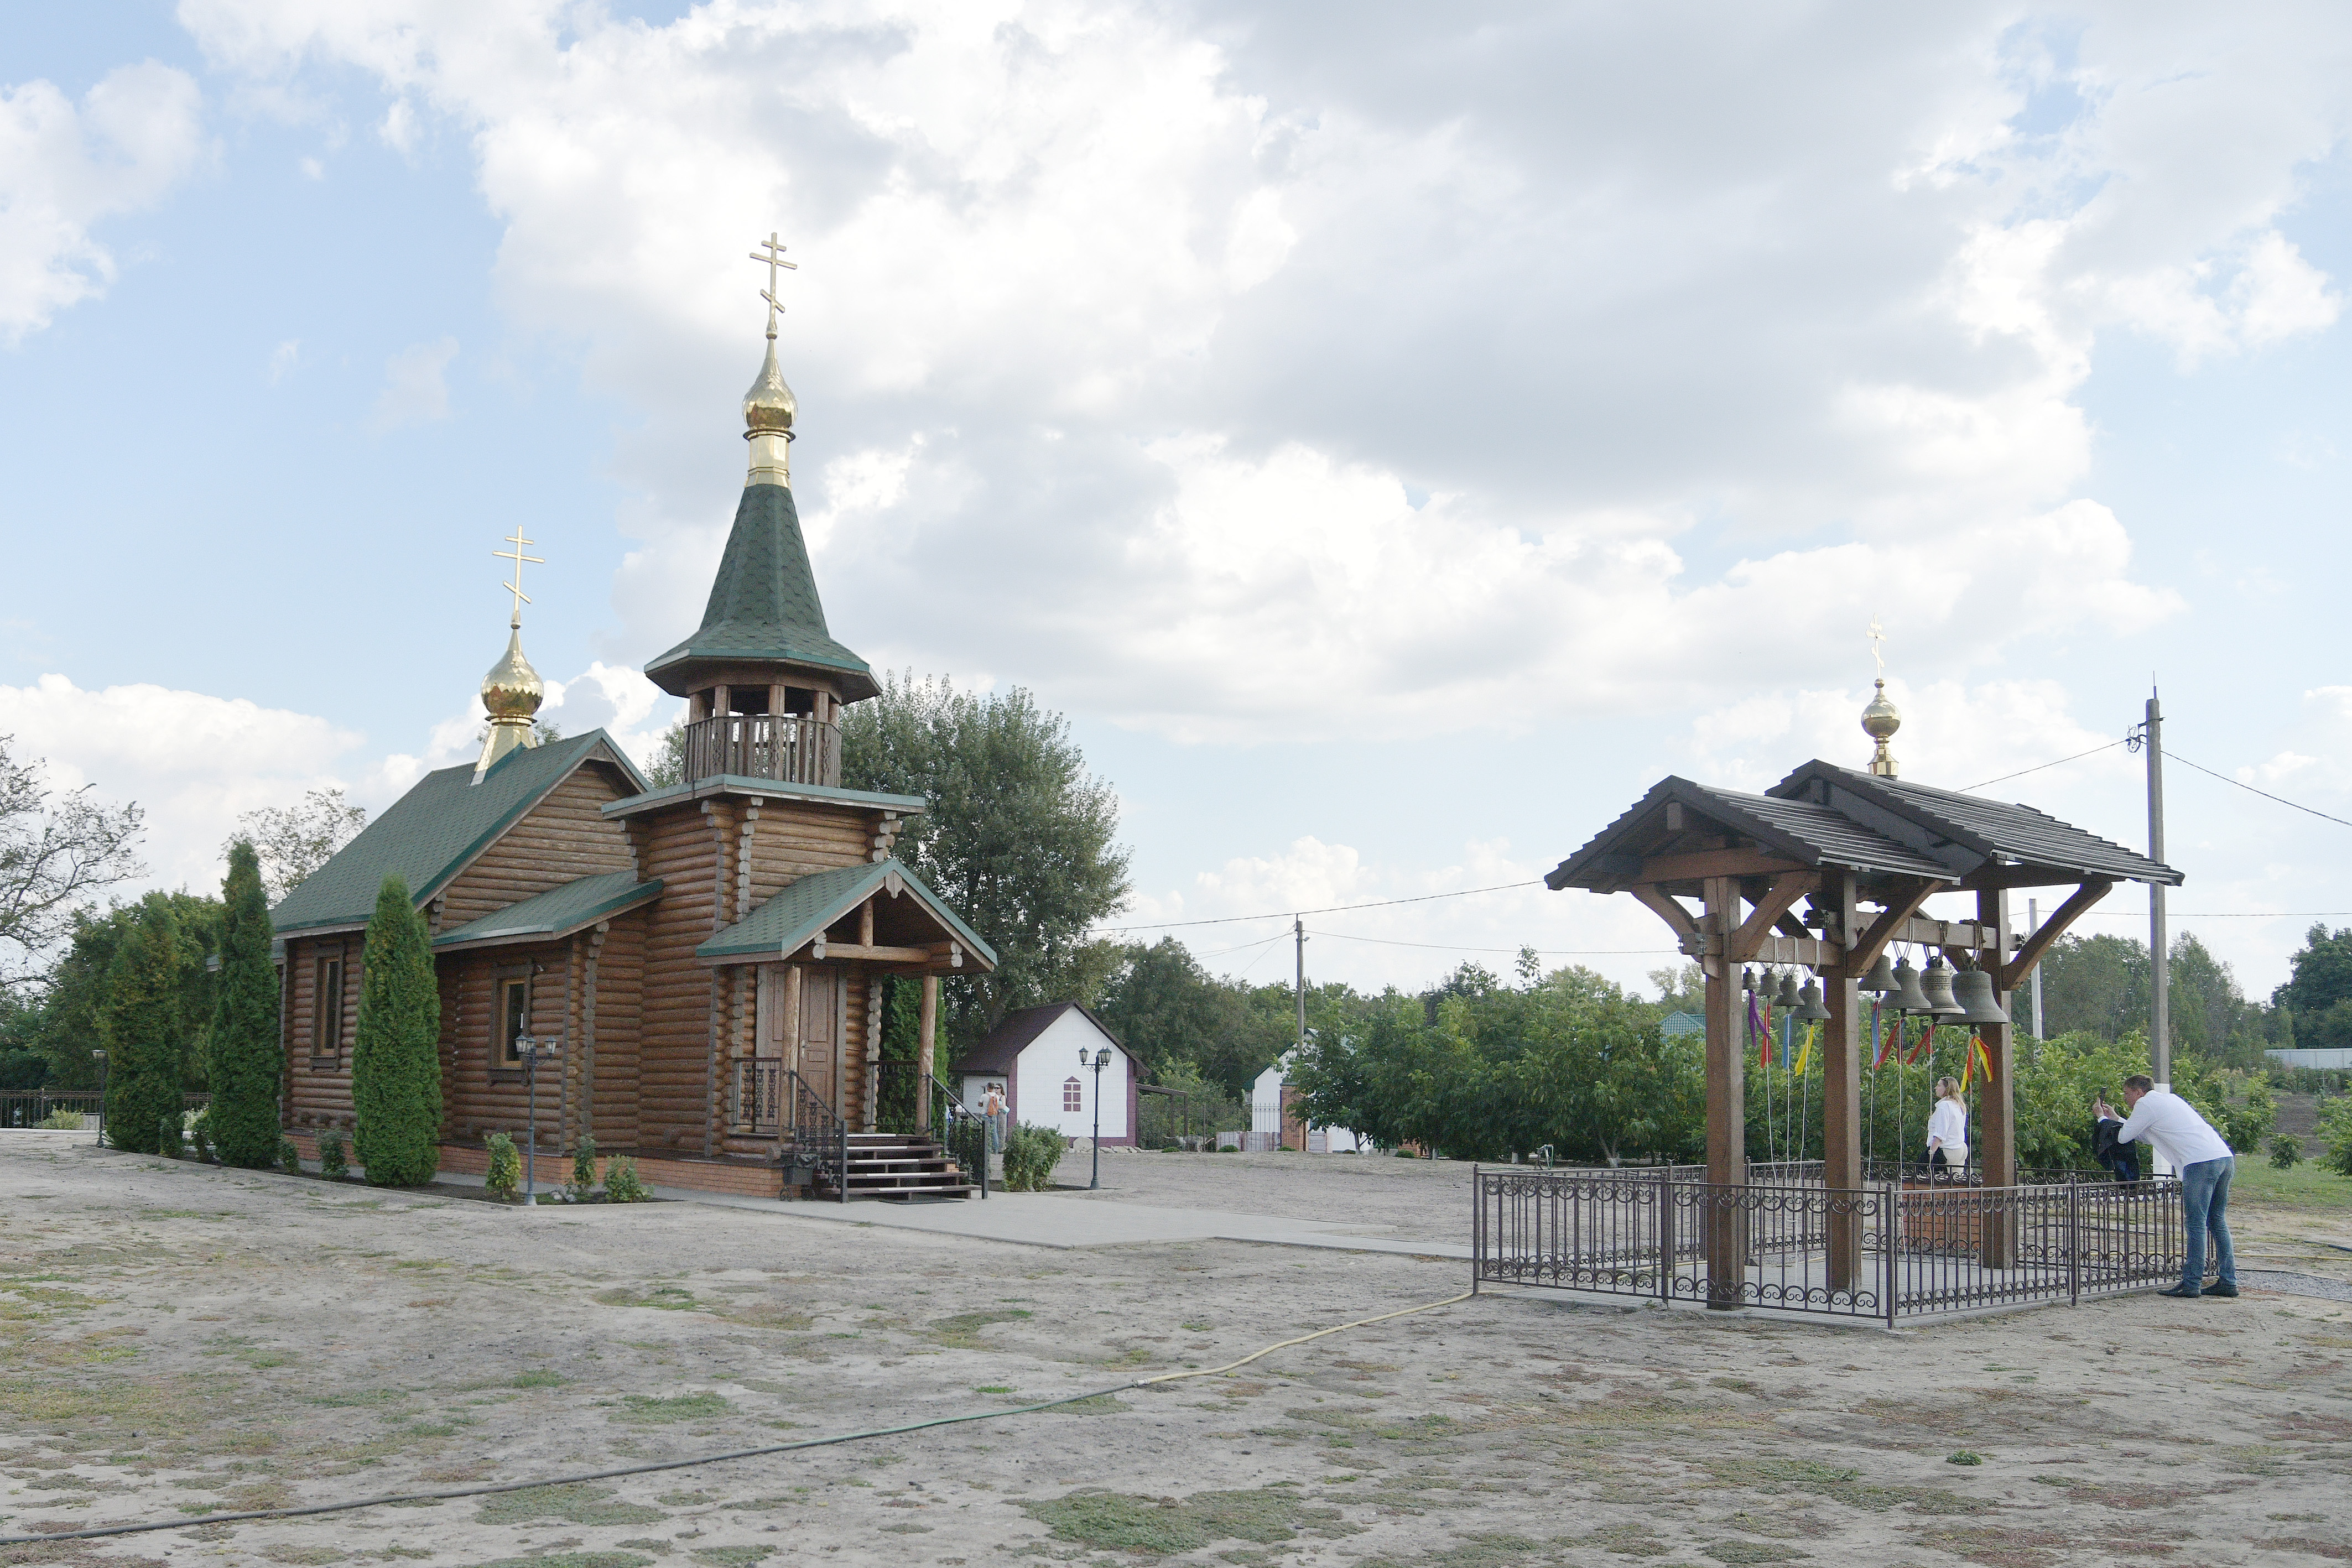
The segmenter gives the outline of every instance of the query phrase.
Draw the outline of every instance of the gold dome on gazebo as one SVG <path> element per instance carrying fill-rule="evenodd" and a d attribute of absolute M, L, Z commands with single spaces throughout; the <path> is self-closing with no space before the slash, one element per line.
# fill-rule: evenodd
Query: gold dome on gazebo
<path fill-rule="evenodd" d="M 1898 776 L 1898 765 L 1888 748 L 1888 739 L 1900 729 L 1902 719 L 1899 711 L 1885 694 L 1885 681 L 1883 677 L 1874 680 L 1875 695 L 1864 709 L 1860 721 L 1861 727 L 1876 743 L 1869 766 L 1869 772 L 1877 777 L 1893 778 Z"/>

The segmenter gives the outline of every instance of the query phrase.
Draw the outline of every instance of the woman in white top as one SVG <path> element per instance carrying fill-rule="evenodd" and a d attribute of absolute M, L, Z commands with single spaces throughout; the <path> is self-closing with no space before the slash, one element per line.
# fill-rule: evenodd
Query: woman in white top
<path fill-rule="evenodd" d="M 1927 1160 L 1931 1170 L 1948 1168 L 1957 1174 L 1968 1163 L 1967 1113 L 1957 1080 L 1946 1075 L 1935 1083 L 1936 1102 L 1927 1124 Z"/>

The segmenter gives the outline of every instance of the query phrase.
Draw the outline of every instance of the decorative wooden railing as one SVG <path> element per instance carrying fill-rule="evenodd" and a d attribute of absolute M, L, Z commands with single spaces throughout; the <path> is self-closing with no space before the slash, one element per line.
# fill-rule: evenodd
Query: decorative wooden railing
<path fill-rule="evenodd" d="M 723 774 L 802 784 L 839 786 L 841 772 L 840 735 L 835 725 L 803 716 L 765 714 L 720 716 L 686 725 L 684 734 L 684 778 L 689 782 Z"/>

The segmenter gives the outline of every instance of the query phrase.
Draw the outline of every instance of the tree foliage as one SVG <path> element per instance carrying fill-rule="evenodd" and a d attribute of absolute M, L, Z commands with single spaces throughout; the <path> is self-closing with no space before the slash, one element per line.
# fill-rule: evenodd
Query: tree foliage
<path fill-rule="evenodd" d="M 886 675 L 880 696 L 845 710 L 842 721 L 843 781 L 851 788 L 925 797 L 930 807 L 899 840 L 898 855 L 998 950 L 997 973 L 949 981 L 942 987 L 945 1031 L 957 1049 L 971 1045 L 1013 1009 L 1055 1000 L 1092 1000 L 1117 961 L 1114 945 L 1087 936 L 1093 925 L 1118 911 L 1128 894 L 1128 853 L 1115 843 L 1117 800 L 1108 784 L 1089 776 L 1064 717 L 1040 710 L 1031 695 L 1017 687 L 1001 695 L 959 692 L 943 679 L 915 681 L 910 674 Z"/>
<path fill-rule="evenodd" d="M 174 950 L 173 972 L 177 1017 L 170 1034 L 182 1043 L 181 1079 L 184 1090 L 202 1090 L 207 1086 L 202 1041 L 212 1019 L 214 980 L 205 965 L 217 939 L 222 907 L 215 898 L 184 893 L 149 892 L 135 903 L 112 906 L 103 912 L 77 911 L 70 939 L 49 973 L 39 1004 L 16 1028 L 24 1047 L 39 1051 L 48 1061 L 48 1088 L 91 1089 L 99 1082 L 91 1049 L 100 1044 L 101 1017 L 109 1003 L 113 960 L 122 942 L 150 906 L 161 904 L 169 914 Z"/>
<path fill-rule="evenodd" d="M 2112 1041 L 2147 1029 L 2151 1013 L 2152 971 L 2146 943 L 2105 933 L 2085 937 L 2071 934 L 2059 937 L 2042 961 L 2044 1030 L 2048 1038 L 2084 1033 Z M 2216 958 L 2193 934 L 2181 933 L 2172 939 L 2168 989 L 2170 1031 L 2175 1047 L 2248 1068 L 2259 1066 L 2269 1031 L 2263 1008 L 2247 999 L 2231 967 Z M 2012 1010 L 2021 1025 L 2030 1025 L 2030 1004 L 2021 990 Z"/>
<path fill-rule="evenodd" d="M 272 933 L 256 846 L 242 839 L 232 845 L 223 896 L 219 969 L 215 987 L 215 1009 L 205 1045 L 212 1097 L 207 1114 L 208 1133 L 224 1165 L 266 1170 L 273 1162 L 281 1128 L 279 1099 L 283 1064 L 278 979 L 270 954 Z"/>
<path fill-rule="evenodd" d="M 438 1142 L 443 1111 L 438 1046 L 439 1002 L 426 928 L 401 877 L 390 876 L 383 881 L 366 934 L 360 1003 L 352 1051 L 352 1089 L 355 1115 L 354 1146 L 371 1186 L 416 1186 L 430 1181 L 438 1166 Z"/>
<path fill-rule="evenodd" d="M 1165 936 L 1154 945 L 1127 945 L 1102 992 L 1099 1012 L 1113 1032 L 1153 1078 L 1164 1078 L 1181 1063 L 1234 1100 L 1247 1103 L 1255 1079 L 1296 1042 L 1295 994 L 1290 985 L 1252 987 L 1208 974 L 1180 940 Z M 1339 987 L 1318 989 L 1310 998 L 1310 1018 L 1334 1022 L 1353 994 Z"/>
<path fill-rule="evenodd" d="M 224 848 L 224 854 L 233 854 L 236 842 L 249 842 L 257 854 L 269 903 L 279 901 L 365 828 L 366 809 L 348 801 L 341 787 L 310 789 L 297 805 L 281 808 L 266 808 L 243 813 L 238 817 L 239 831 Z"/>
<path fill-rule="evenodd" d="M 16 988 L 31 982 L 49 953 L 73 934 L 75 916 L 97 894 L 143 872 L 132 847 L 142 827 L 142 813 L 135 802 L 113 809 L 96 800 L 90 785 L 52 798 L 38 761 L 18 762 L 13 755 L 13 737 L 0 736 L 0 988 Z"/>
<path fill-rule="evenodd" d="M 145 899 L 114 948 L 107 971 L 99 1035 L 108 1054 L 105 1112 L 109 1141 L 116 1147 L 149 1154 L 178 1144 L 177 1130 L 184 1110 L 182 1059 L 185 1051 L 177 924 L 166 899 Z"/>

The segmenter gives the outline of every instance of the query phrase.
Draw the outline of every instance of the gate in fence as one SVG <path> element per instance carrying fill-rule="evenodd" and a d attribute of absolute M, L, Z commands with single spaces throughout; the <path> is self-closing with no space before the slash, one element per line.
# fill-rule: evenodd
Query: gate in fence
<path fill-rule="evenodd" d="M 1779 1167 L 1776 1181 L 1713 1185 L 1685 1166 L 1654 1170 L 1475 1169 L 1474 1283 L 1509 1283 L 1710 1304 L 1771 1308 L 1895 1322 L 1901 1317 L 2065 1300 L 2158 1285 L 2178 1279 L 2183 1244 L 2178 1182 L 2069 1180 L 2020 1186 L 1983 1186 L 1920 1178 L 1839 1190 L 1821 1185 L 1818 1166 Z"/>

